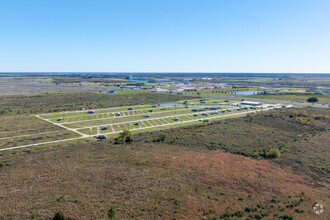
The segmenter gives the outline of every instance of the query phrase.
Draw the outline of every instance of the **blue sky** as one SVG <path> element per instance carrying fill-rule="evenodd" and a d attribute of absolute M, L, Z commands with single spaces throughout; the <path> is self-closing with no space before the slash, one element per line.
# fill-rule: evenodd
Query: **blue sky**
<path fill-rule="evenodd" d="M 66 72 L 231 72 L 330 72 L 330 0 L 119 0 L 115 1 L 105 0 L 0 0 L 0 72 L 17 71 L 34 72 L 51 71 Z"/>

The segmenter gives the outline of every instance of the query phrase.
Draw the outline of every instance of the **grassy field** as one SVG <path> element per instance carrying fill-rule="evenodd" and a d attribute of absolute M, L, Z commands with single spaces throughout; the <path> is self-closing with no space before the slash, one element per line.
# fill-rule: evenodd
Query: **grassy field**
<path fill-rule="evenodd" d="M 128 145 L 115 145 L 113 139 L 99 141 L 88 138 L 5 152 L 0 153 L 0 200 L 2 204 L 0 211 L 0 219 L 49 219 L 58 211 L 63 211 L 70 219 L 106 219 L 108 209 L 115 208 L 118 219 L 136 218 L 141 219 L 259 219 L 283 219 L 292 217 L 296 219 L 326 219 L 330 214 L 328 209 L 320 216 L 316 216 L 312 209 L 315 202 L 325 205 L 330 204 L 329 183 L 327 177 L 329 171 L 328 144 L 330 140 L 328 109 L 305 108 L 299 109 L 263 112 L 244 118 L 233 118 L 197 125 L 189 121 L 190 117 L 186 117 L 187 123 L 174 123 L 170 117 L 163 120 L 151 119 L 145 122 L 146 126 L 173 123 L 158 129 L 144 127 L 146 133 L 135 134 L 135 141 Z M 282 157 L 275 159 L 270 159 L 264 154 L 264 150 L 269 150 L 269 146 L 280 149 Z M 168 133 L 168 139 L 163 143 L 158 141 L 159 133 Z M 36 120 L 46 131 L 51 124 L 40 120 Z M 29 117 L 20 120 L 23 125 L 29 121 Z M 113 130 L 122 131 L 122 126 L 114 126 Z M 22 127 L 16 127 L 6 131 L 10 132 Z M 97 133 L 96 128 L 92 128 L 92 133 Z"/>
<path fill-rule="evenodd" d="M 169 128 L 202 123 L 197 120 L 207 118 L 214 118 L 219 116 L 223 116 L 231 114 L 230 112 L 219 113 L 214 115 L 210 114 L 211 110 L 204 110 L 208 115 L 202 115 L 200 111 L 198 116 L 194 116 L 192 110 L 182 106 L 174 107 L 162 107 L 158 105 L 153 106 L 149 104 L 139 105 L 96 109 L 94 114 L 88 114 L 87 110 L 81 111 L 70 111 L 58 113 L 48 113 L 36 115 L 29 115 L 21 114 L 13 116 L 10 115 L 2 116 L 2 123 L 0 123 L 0 150 L 19 146 L 37 144 L 43 144 L 46 142 L 53 142 L 54 144 L 65 139 L 69 139 L 81 137 L 85 135 L 110 134 L 110 137 L 116 137 L 120 131 L 126 128 L 139 132 L 158 130 Z M 200 104 L 200 100 L 192 99 L 190 104 Z M 206 104 L 214 104 L 214 100 L 205 99 Z M 121 117 L 113 117 L 113 113 L 117 113 L 121 113 Z M 185 101 L 175 101 L 169 100 L 175 103 L 181 104 Z M 61 121 L 57 121 L 61 117 L 65 119 Z M 110 127 L 107 129 L 103 129 L 105 125 Z M 141 125 L 134 125 L 137 121 Z M 223 101 L 223 104 L 230 104 Z M 152 117 L 145 117 L 146 114 Z M 177 116 L 178 121 L 174 120 Z M 133 111 L 127 109 L 133 108 Z M 69 128 L 66 131 L 64 127 Z M 244 114 L 244 111 L 239 112 Z M 44 120 L 49 120 L 48 123 Z M 51 122 L 58 125 L 51 124 Z M 237 112 L 233 110 L 233 113 Z"/>
<path fill-rule="evenodd" d="M 40 143 L 70 138 L 79 137 L 79 135 L 73 132 L 49 123 L 30 115 L 18 115 L 14 116 L 1 116 L 0 125 L 0 149 L 5 148 L 14 147 L 23 145 Z"/>
<path fill-rule="evenodd" d="M 0 138 L 10 136 L 16 136 L 28 134 L 38 133 L 50 131 L 56 131 L 65 130 L 55 125 L 53 125 L 49 123 L 37 118 L 31 115 L 16 115 L 14 116 L 1 116 L 0 125 Z"/>
<path fill-rule="evenodd" d="M 51 119 L 55 116 L 50 114 L 40 115 L 40 117 L 46 117 L 50 118 L 50 121 L 58 123 L 65 127 L 77 130 L 77 131 L 87 135 L 94 135 L 99 133 L 106 134 L 121 131 L 126 128 L 132 130 L 139 130 L 139 132 L 144 132 L 147 130 L 157 130 L 164 129 L 169 127 L 185 126 L 188 124 L 199 124 L 204 122 L 198 121 L 205 118 L 217 120 L 223 117 L 232 117 L 238 114 L 243 116 L 252 109 L 243 110 L 239 111 L 234 108 L 230 108 L 230 112 L 225 110 L 218 110 L 217 114 L 211 114 L 215 110 L 205 109 L 196 115 L 192 110 L 184 107 L 168 107 L 164 110 L 159 106 L 150 108 L 150 107 L 146 106 L 138 110 L 124 111 L 120 111 L 121 115 L 120 117 L 113 117 L 112 114 L 106 113 L 101 113 L 89 114 L 78 112 L 76 117 L 73 112 L 63 113 L 64 120 L 59 122 L 55 119 Z M 135 125 L 136 121 L 140 123 L 140 125 Z M 151 116 L 149 117 L 145 117 L 146 114 Z M 153 112 L 148 112 L 152 108 Z M 108 128 L 103 129 L 105 125 Z M 106 110 L 99 110 L 103 112 Z M 117 134 L 113 135 L 117 137 Z M 58 116 L 60 115 L 54 114 Z M 85 114 L 85 116 L 81 115 Z"/>
<path fill-rule="evenodd" d="M 199 91 L 196 92 L 196 91 L 189 92 L 189 93 L 194 94 L 199 93 L 203 95 L 208 94 L 213 94 L 211 95 L 217 94 L 227 96 L 229 96 L 238 92 L 249 91 L 255 91 L 259 90 L 259 87 L 243 87 L 242 85 L 241 89 L 238 85 L 237 87 L 239 88 L 225 88 L 207 89 Z"/>
<path fill-rule="evenodd" d="M 118 219 L 136 218 L 141 219 L 197 219 L 213 218 L 224 219 L 229 217 L 236 218 L 277 218 L 292 215 L 296 219 L 316 219 L 316 215 L 312 211 L 312 206 L 316 201 L 322 204 L 329 204 L 329 191 L 322 187 L 316 188 L 310 185 L 308 177 L 302 177 L 283 169 L 275 163 L 254 160 L 243 156 L 225 153 L 220 150 L 211 151 L 199 148 L 192 148 L 188 146 L 153 143 L 139 143 L 128 145 L 113 145 L 112 140 L 91 142 L 87 144 L 76 144 L 66 147 L 41 152 L 37 151 L 26 154 L 7 155 L 0 157 L 2 163 L 0 180 L 0 192 L 2 204 L 0 211 L 1 219 L 50 219 L 57 211 L 62 210 L 70 219 L 107 219 L 107 212 L 111 207 L 116 210 Z M 330 216 L 327 208 L 323 216 Z"/>
<path fill-rule="evenodd" d="M 190 146 L 205 149 L 214 150 L 221 149 L 227 152 L 238 154 L 258 159 L 268 158 L 268 152 L 272 149 L 277 149 L 280 151 L 283 164 L 297 167 L 301 170 L 313 176 L 317 179 L 327 179 L 327 175 L 330 171 L 330 164 L 327 152 L 329 150 L 327 144 L 330 138 L 329 125 L 329 117 L 330 113 L 329 109 L 304 108 L 306 109 L 298 109 L 286 110 L 263 112 L 243 118 L 236 118 L 223 121 L 216 121 L 209 124 L 204 124 L 181 128 L 163 131 L 168 134 L 168 138 L 167 143 Z M 157 140 L 159 132 L 145 133 L 137 135 L 136 139 L 142 141 L 148 140 L 153 141 Z"/>
<path fill-rule="evenodd" d="M 269 99 L 279 100 L 298 101 L 302 101 L 307 102 L 307 99 L 310 97 L 316 97 L 319 99 L 319 103 L 330 104 L 330 94 L 324 93 L 325 94 L 311 93 L 276 93 L 278 94 L 257 95 L 253 95 L 249 96 L 250 98 Z"/>
<path fill-rule="evenodd" d="M 0 149 L 22 145 L 69 139 L 65 141 L 0 152 L 0 219 L 51 219 L 57 211 L 63 211 L 69 219 L 108 219 L 107 213 L 110 208 L 116 209 L 117 219 L 304 219 L 329 219 L 330 187 L 329 176 L 330 170 L 329 151 L 330 133 L 329 108 L 301 108 L 264 111 L 246 115 L 247 110 L 239 111 L 234 107 L 225 107 L 224 110 L 232 108 L 231 112 L 226 112 L 211 115 L 209 109 L 207 116 L 200 114 L 194 116 L 193 108 L 175 107 L 154 107 L 150 105 L 168 102 L 184 104 L 184 99 L 188 99 L 188 104 L 223 105 L 237 105 L 233 100 L 226 101 L 227 97 L 207 99 L 188 96 L 142 92 L 123 91 L 116 94 L 94 93 L 75 93 L 45 94 L 32 96 L 0 97 Z M 81 139 L 73 139 L 81 135 L 36 117 L 22 113 L 35 113 L 46 119 L 88 135 L 107 134 L 110 139 L 100 140 L 86 136 Z M 129 128 L 134 135 L 134 143 L 123 145 L 115 144 L 115 139 L 124 128 Z M 312 208 L 316 202 L 325 205 L 324 214 L 316 216 Z M 115 118 L 111 117 L 114 112 L 120 112 L 122 116 Z M 87 114 L 87 109 L 96 109 L 94 114 Z M 210 123 L 198 121 L 209 117 Z M 238 90 L 250 90 L 253 88 L 234 88 Z M 101 130 L 104 124 L 108 125 L 107 130 Z M 64 117 L 63 121 L 57 122 L 58 117 Z M 144 114 L 151 114 L 150 118 L 143 117 Z M 128 106 L 132 106 L 135 110 L 128 110 Z M 210 89 L 207 94 L 214 94 Z M 271 154 L 275 149 L 278 154 Z"/>
<path fill-rule="evenodd" d="M 41 113 L 50 112 L 69 111 L 78 110 L 81 108 L 91 109 L 98 108 L 105 108 L 119 106 L 134 105 L 138 105 L 142 103 L 158 103 L 178 101 L 183 97 L 179 95 L 151 93 L 145 92 L 134 92 L 132 95 L 131 90 L 129 94 L 118 95 L 88 92 L 84 93 L 66 93 L 46 94 L 27 96 L 6 96 L 0 97 L 0 115 L 30 113 Z M 184 97 L 188 99 L 192 97 Z"/>
<path fill-rule="evenodd" d="M 79 83 L 83 82 L 96 83 L 110 83 L 108 84 L 117 83 L 130 83 L 130 81 L 127 81 L 123 79 L 119 79 L 101 78 L 89 78 L 71 77 L 54 77 L 53 80 L 53 82 L 58 83 Z"/>

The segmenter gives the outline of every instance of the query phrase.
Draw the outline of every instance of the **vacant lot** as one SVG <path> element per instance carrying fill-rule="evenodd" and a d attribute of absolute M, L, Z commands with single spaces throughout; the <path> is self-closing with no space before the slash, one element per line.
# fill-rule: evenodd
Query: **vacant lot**
<path fill-rule="evenodd" d="M 22 135 L 38 133 L 54 131 L 62 131 L 66 130 L 62 128 L 42 120 L 37 118 L 37 117 L 30 115 L 25 115 L 21 114 L 23 115 L 7 116 L 1 116 L 0 125 L 0 138 L 4 137 L 13 136 L 18 136 Z"/>
<path fill-rule="evenodd" d="M 221 150 L 211 151 L 185 146 L 148 143 L 140 143 L 128 145 L 113 145 L 111 140 L 103 141 L 60 148 L 45 152 L 32 152 L 28 154 L 9 155 L 0 157 L 1 164 L 0 171 L 0 199 L 1 203 L 0 218 L 7 219 L 50 219 L 57 211 L 61 210 L 69 217 L 73 219 L 106 219 L 108 210 L 112 207 L 116 210 L 118 219 L 136 218 L 141 219 L 204 219 L 215 217 L 219 219 L 227 216 L 260 218 L 265 217 L 270 219 L 292 215 L 298 219 L 319 219 L 312 211 L 313 203 L 329 204 L 329 191 L 325 188 L 312 186 L 309 177 L 302 177 L 282 169 L 274 163 L 265 160 L 259 161 L 242 156 L 225 153 Z M 327 208 L 321 217 L 330 216 Z"/>
<path fill-rule="evenodd" d="M 54 141 L 71 138 L 79 137 L 80 135 L 71 131 L 65 129 L 42 120 L 34 116 L 21 114 L 23 115 L 7 116 L 1 116 L 0 125 L 0 149 L 19 146 L 24 145 L 41 143 L 49 141 Z"/>
<path fill-rule="evenodd" d="M 325 104 L 330 104 L 330 94 L 324 93 L 325 94 L 313 93 L 278 93 L 276 94 L 266 94 L 252 95 L 248 97 L 252 98 L 269 99 L 279 100 L 296 101 L 303 101 L 307 102 L 307 99 L 311 97 L 317 97 L 319 101 L 318 103 Z"/>
<path fill-rule="evenodd" d="M 89 92 L 91 93 L 67 93 L 45 94 L 30 96 L 16 96 L 0 97 L 0 115 L 9 114 L 34 113 L 51 112 L 78 110 L 82 108 L 90 109 L 95 108 L 102 108 L 118 106 L 135 105 L 143 103 L 156 103 L 171 102 L 180 100 L 183 96 L 178 95 L 150 93 L 146 92 L 137 92 L 133 94 L 122 95 L 102 94 Z M 191 97 L 185 97 L 185 99 L 189 99 Z"/>
<path fill-rule="evenodd" d="M 239 219 L 329 219 L 330 213 L 328 207 L 330 203 L 329 182 L 329 109 L 305 108 L 264 112 L 237 119 L 230 119 L 206 124 L 135 135 L 135 142 L 128 145 L 115 145 L 113 140 L 97 141 L 93 139 L 87 139 L 76 143 L 72 142 L 51 145 L 41 149 L 33 148 L 0 154 L 0 219 L 51 219 L 55 212 L 62 211 L 71 219 L 107 219 L 107 212 L 111 207 L 116 210 L 118 219 Z M 54 131 L 49 138 L 56 138 L 56 132 L 63 132 L 60 128 L 31 116 L 21 115 L 17 116 L 2 116 L 6 121 L 0 123 L 4 132 L 14 133 L 30 123 L 34 125 L 33 129 L 23 132 L 46 131 Z M 325 205 L 324 213 L 319 216 L 315 215 L 312 208 L 315 202 Z M 279 149 L 282 156 L 274 160 L 268 157 L 267 152 L 273 148 Z M 159 139 L 159 133 L 168 133 L 168 138 L 163 144 Z"/>
<path fill-rule="evenodd" d="M 220 149 L 231 153 L 238 154 L 258 159 L 269 158 L 269 153 L 271 149 L 279 149 L 282 158 L 281 163 L 293 165 L 313 176 L 317 179 L 327 180 L 328 175 L 330 171 L 329 152 L 329 147 L 328 142 L 330 137 L 329 126 L 329 121 L 330 109 L 304 108 L 306 109 L 297 109 L 261 112 L 255 115 L 243 118 L 228 119 L 224 121 L 218 121 L 213 123 L 173 129 L 162 132 L 168 134 L 168 138 L 167 143 L 183 145 L 197 148 L 213 150 Z M 157 141 L 160 132 L 137 134 L 136 139 L 142 142 L 147 141 Z"/>

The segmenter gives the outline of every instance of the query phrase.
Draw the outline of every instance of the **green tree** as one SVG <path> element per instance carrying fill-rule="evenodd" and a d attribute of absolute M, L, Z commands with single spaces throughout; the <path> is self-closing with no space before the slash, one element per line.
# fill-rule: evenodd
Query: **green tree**
<path fill-rule="evenodd" d="M 133 135 L 128 129 L 124 129 L 119 135 L 119 137 L 117 138 L 115 143 L 118 144 L 124 144 L 133 142 Z"/>
<path fill-rule="evenodd" d="M 164 142 L 168 140 L 168 134 L 166 133 L 159 133 L 158 137 L 157 142 Z"/>

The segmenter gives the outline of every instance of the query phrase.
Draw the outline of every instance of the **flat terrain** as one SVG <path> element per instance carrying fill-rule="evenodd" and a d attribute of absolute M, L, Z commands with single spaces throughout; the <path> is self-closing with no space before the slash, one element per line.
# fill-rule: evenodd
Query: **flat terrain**
<path fill-rule="evenodd" d="M 299 170 L 311 176 L 316 180 L 321 179 L 326 182 L 329 181 L 328 176 L 330 172 L 329 147 L 330 132 L 328 130 L 330 126 L 329 117 L 330 113 L 329 109 L 315 108 L 298 109 L 274 110 L 263 112 L 243 118 L 228 119 L 224 121 L 216 121 L 207 125 L 205 124 L 162 131 L 168 135 L 167 143 L 183 145 L 198 148 L 213 150 L 221 149 L 228 152 L 242 155 L 258 159 L 268 158 L 267 153 L 272 149 L 279 149 L 282 158 L 281 162 L 283 165 L 294 166 Z M 152 133 L 145 133 L 138 135 L 136 139 L 142 141 L 147 140 L 152 141 L 156 141 L 160 132 L 154 132 Z"/>
<path fill-rule="evenodd" d="M 279 100 L 298 101 L 302 101 L 307 102 L 307 99 L 310 97 L 314 97 L 318 98 L 319 102 L 318 103 L 329 105 L 330 103 L 330 94 L 326 93 L 319 94 L 317 93 L 276 93 L 278 94 L 257 95 L 253 95 L 249 96 L 250 98 L 269 99 Z"/>
<path fill-rule="evenodd" d="M 71 219 L 106 219 L 108 209 L 115 208 L 119 219 L 127 218 L 156 219 L 166 218 L 195 219 L 226 216 L 234 213 L 245 218 L 249 215 L 259 217 L 264 216 L 271 219 L 277 216 L 293 215 L 296 219 L 320 219 L 312 211 L 313 203 L 329 204 L 329 191 L 322 187 L 316 188 L 310 184 L 311 180 L 282 169 L 274 164 L 267 161 L 258 161 L 241 156 L 222 152 L 221 150 L 211 151 L 176 145 L 152 144 L 113 145 L 110 140 L 88 144 L 77 145 L 46 152 L 37 152 L 24 155 L 7 156 L 1 159 L 6 165 L 0 168 L 0 192 L 2 204 L 0 216 L 5 219 L 25 219 L 29 218 L 44 219 L 51 218 L 55 212 L 62 209 Z M 323 217 L 330 214 L 326 208 Z"/>
<path fill-rule="evenodd" d="M 135 84 L 125 80 L 126 74 L 116 78 L 108 74 L 100 75 L 63 76 L 47 75 L 24 77 L 3 75 L 0 80 L 0 219 L 51 219 L 57 211 L 63 211 L 69 219 L 108 219 L 107 213 L 110 208 L 116 209 L 118 219 L 330 219 L 330 159 L 329 155 L 330 125 L 329 94 L 318 95 L 305 93 L 305 84 L 316 86 L 328 84 L 326 77 L 292 75 L 291 79 L 285 76 L 264 77 L 228 76 L 216 76 L 210 81 L 202 80 L 199 75 L 186 75 L 194 78 L 187 83 L 179 77 L 172 83 L 145 83 L 145 88 L 133 89 L 121 88 L 117 85 Z M 238 92 L 257 91 L 262 86 L 281 86 L 280 92 L 269 95 L 247 95 Z M 180 94 L 163 90 L 179 85 L 196 86 L 206 89 Z M 124 129 L 129 129 L 134 136 L 132 143 L 124 145 L 114 143 Z M 242 99 L 266 103 L 262 107 L 239 109 Z M 320 101 L 312 107 L 307 107 L 306 99 L 315 95 Z M 324 205 L 324 212 L 317 216 L 313 210 L 315 202 Z M 271 110 L 283 104 L 297 104 L 298 108 Z M 107 140 L 98 140 L 92 136 L 102 134 L 109 136 Z M 225 82 L 236 84 L 213 89 Z M 117 90 L 116 94 L 108 94 L 107 90 Z M 160 77 L 150 73 L 151 79 Z M 158 88 L 163 92 L 149 92 Z M 170 73 L 166 79 L 173 79 Z M 303 99 L 305 103 L 296 103 Z"/>
<path fill-rule="evenodd" d="M 30 113 L 37 113 L 54 112 L 78 110 L 81 108 L 91 109 L 98 108 L 105 108 L 118 106 L 135 105 L 139 105 L 142 103 L 153 103 L 174 102 L 182 99 L 182 96 L 169 94 L 159 94 L 147 92 L 132 92 L 128 94 L 126 91 L 122 92 L 118 92 L 118 94 L 107 94 L 105 90 L 105 93 L 86 92 L 84 93 L 79 92 L 77 93 L 49 93 L 27 96 L 4 96 L 0 97 L 0 115 Z M 185 97 L 186 100 L 192 97 Z"/>
<path fill-rule="evenodd" d="M 0 128 L 0 151 L 23 148 L 51 143 L 55 144 L 64 141 L 68 141 L 91 137 L 102 134 L 106 135 L 110 138 L 116 136 L 126 128 L 135 133 L 159 130 L 205 123 L 204 120 L 210 121 L 219 120 L 229 117 L 242 117 L 251 112 L 260 111 L 261 107 L 254 109 L 247 108 L 245 109 L 237 109 L 236 104 L 222 101 L 222 104 L 210 105 L 221 101 L 208 100 L 202 101 L 193 99 L 188 102 L 194 104 L 206 103 L 205 108 L 197 105 L 189 108 L 181 103 L 187 103 L 187 101 L 179 101 L 176 103 L 171 103 L 156 105 L 151 105 L 147 104 L 131 106 L 96 109 L 91 114 L 88 110 L 71 111 L 55 113 L 50 113 L 34 115 L 3 116 L 2 130 Z M 217 108 L 218 110 L 211 109 L 212 106 Z M 266 106 L 261 110 L 266 111 Z M 14 120 L 19 120 L 18 124 Z M 39 129 L 32 129 L 35 127 Z"/>
<path fill-rule="evenodd" d="M 126 145 L 116 145 L 112 139 L 97 141 L 89 138 L 87 143 L 61 143 L 55 146 L 18 152 L 14 154 L 7 153 L 0 156 L 0 200 L 2 204 L 0 211 L 0 219 L 48 219 L 61 209 L 70 219 L 106 219 L 108 210 L 112 207 L 116 210 L 118 219 L 136 218 L 141 219 L 207 219 L 211 218 L 222 219 L 230 218 L 279 219 L 292 217 L 296 219 L 327 219 L 330 215 L 328 207 L 330 200 L 328 176 L 329 172 L 328 140 L 329 132 L 325 129 L 329 125 L 327 109 L 310 109 L 271 111 L 254 116 L 213 122 L 208 125 L 198 125 L 161 131 L 168 134 L 168 139 L 164 143 L 157 141 L 159 132 L 136 134 L 134 143 Z M 276 159 L 264 157 L 261 150 L 269 145 L 281 149 L 281 157 Z M 325 205 L 324 213 L 317 217 L 312 208 L 315 202 Z M 260 142 L 261 137 L 265 138 L 264 142 Z M 278 135 L 277 142 L 273 135 Z M 312 126 L 305 126 L 307 122 Z"/>
<path fill-rule="evenodd" d="M 40 144 L 44 142 L 51 141 L 56 141 L 66 139 L 79 137 L 80 135 L 68 130 L 58 126 L 52 124 L 37 118 L 31 115 L 20 115 L 16 116 L 2 116 L 0 122 L 0 150 L 6 148 L 14 147 L 23 145 L 32 144 Z"/>

